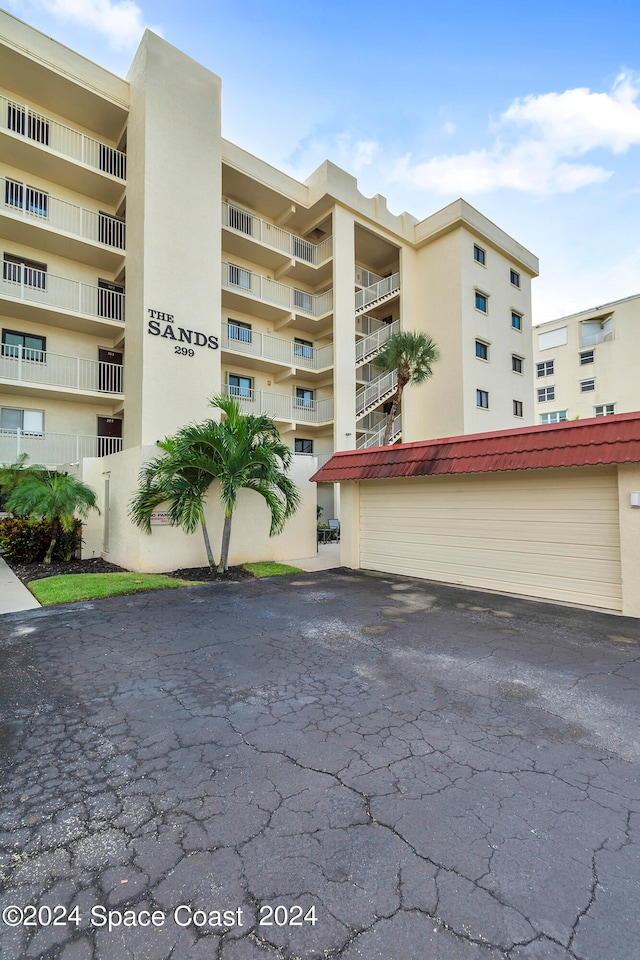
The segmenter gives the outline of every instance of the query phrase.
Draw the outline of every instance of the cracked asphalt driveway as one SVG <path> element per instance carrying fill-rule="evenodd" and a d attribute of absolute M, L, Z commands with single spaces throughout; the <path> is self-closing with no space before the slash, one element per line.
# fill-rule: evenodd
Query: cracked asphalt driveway
<path fill-rule="evenodd" d="M 639 621 L 394 578 L 337 571 L 118 598 L 0 618 L 3 681 L 0 691 L 1 900 L 0 957 L 4 960 L 293 960 L 637 960 L 640 955 Z"/>

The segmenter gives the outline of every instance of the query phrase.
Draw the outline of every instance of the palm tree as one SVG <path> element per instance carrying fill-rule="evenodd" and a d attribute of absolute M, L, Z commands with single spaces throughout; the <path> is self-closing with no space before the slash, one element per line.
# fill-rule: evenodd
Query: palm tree
<path fill-rule="evenodd" d="M 397 389 L 393 398 L 382 445 L 389 445 L 394 421 L 397 414 L 404 389 L 409 384 L 421 384 L 433 375 L 433 364 L 439 359 L 439 352 L 433 339 L 425 334 L 410 332 L 400 332 L 391 336 L 374 359 L 373 363 L 387 373 L 397 372 Z"/>
<path fill-rule="evenodd" d="M 17 486 L 26 479 L 41 475 L 48 472 L 45 467 L 26 464 L 29 458 L 27 453 L 23 452 L 13 463 L 0 466 L 0 501 L 5 501 Z"/>
<path fill-rule="evenodd" d="M 56 543 L 62 532 L 69 532 L 73 530 L 77 513 L 82 520 L 86 519 L 90 509 L 98 509 L 94 491 L 81 481 L 67 473 L 61 473 L 52 471 L 22 478 L 7 498 L 6 505 L 8 510 L 17 514 L 42 519 L 51 523 L 51 539 L 44 560 L 47 565 L 51 562 Z M 70 560 L 70 556 L 65 556 L 65 560 Z"/>
<path fill-rule="evenodd" d="M 202 527 L 210 568 L 215 566 L 204 519 L 204 508 L 209 488 L 215 479 L 220 483 L 220 498 L 225 510 L 219 572 L 227 571 L 232 519 L 241 489 L 252 489 L 265 499 L 271 515 L 270 536 L 280 532 L 299 504 L 299 492 L 286 473 L 292 461 L 291 450 L 281 441 L 275 422 L 268 416 L 243 415 L 235 397 L 216 396 L 209 403 L 224 414 L 221 422 L 211 419 L 201 424 L 187 425 L 159 444 L 165 454 L 150 462 L 142 471 L 139 478 L 140 487 L 130 504 L 130 516 L 137 525 L 149 532 L 151 514 L 161 503 L 168 502 L 169 523 L 180 526 L 187 532 L 193 532 L 200 521 Z"/>
<path fill-rule="evenodd" d="M 157 444 L 165 453 L 152 460 L 143 467 L 138 477 L 139 487 L 129 506 L 129 514 L 134 523 L 151 534 L 151 515 L 162 504 L 167 502 L 170 525 L 180 526 L 186 533 L 193 533 L 199 524 L 202 530 L 210 570 L 216 567 L 205 519 L 205 506 L 208 489 L 217 475 L 217 461 L 209 461 L 201 452 L 197 459 L 184 437 L 185 428 L 175 437 L 169 437 Z M 218 428 L 218 423 L 211 421 L 199 427 L 201 439 L 206 440 L 207 435 Z"/>
<path fill-rule="evenodd" d="M 299 505 L 300 495 L 295 485 L 286 473 L 292 462 L 292 452 L 282 441 L 274 421 L 266 415 L 243 415 L 235 397 L 217 396 L 212 399 L 211 404 L 222 411 L 224 417 L 219 425 L 217 445 L 220 468 L 218 478 L 220 485 L 220 496 L 225 512 L 220 563 L 218 568 L 220 572 L 227 569 L 232 517 L 237 505 L 239 490 L 252 489 L 264 498 L 271 515 L 270 536 L 280 533 Z"/>

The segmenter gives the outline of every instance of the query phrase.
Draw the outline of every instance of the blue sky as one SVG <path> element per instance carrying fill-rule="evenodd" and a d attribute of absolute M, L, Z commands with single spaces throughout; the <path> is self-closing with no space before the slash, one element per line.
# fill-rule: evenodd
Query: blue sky
<path fill-rule="evenodd" d="M 223 78 L 223 135 L 302 180 L 327 157 L 357 176 L 363 194 L 385 194 L 392 212 L 408 211 L 421 219 L 461 195 L 540 258 L 540 278 L 534 282 L 534 323 L 640 292 L 640 4 L 624 0 L 606 4 L 585 0 L 580 5 L 560 0 L 529 5 L 461 0 L 388 3 L 326 0 L 310 3 L 251 0 L 182 0 L 181 4 L 135 0 L 4 0 L 11 12 L 118 74 L 125 75 L 145 25 Z"/>

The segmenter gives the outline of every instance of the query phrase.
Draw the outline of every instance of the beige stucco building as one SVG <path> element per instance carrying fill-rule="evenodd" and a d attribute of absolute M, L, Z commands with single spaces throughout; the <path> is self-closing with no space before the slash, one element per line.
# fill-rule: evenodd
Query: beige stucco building
<path fill-rule="evenodd" d="M 286 558 L 314 553 L 316 488 L 307 478 L 336 450 L 379 445 L 395 379 L 378 371 L 371 360 L 395 330 L 425 331 L 437 341 L 441 356 L 431 382 L 406 392 L 394 439 L 410 440 L 506 428 L 534 422 L 530 283 L 538 269 L 537 258 L 462 199 L 420 222 L 408 213 L 392 215 L 383 196 L 363 197 L 353 176 L 326 161 L 302 184 L 221 137 L 221 79 L 152 33 L 146 32 L 125 81 L 6 14 L 1 12 L 0 101 L 0 228 L 3 240 L 0 316 L 2 329 L 0 459 L 9 463 L 23 449 L 40 464 L 71 465 L 98 490 L 102 513 L 88 528 L 86 550 L 138 569 L 167 569 L 167 550 L 177 565 L 200 561 L 203 547 L 172 529 L 157 529 L 150 539 L 133 528 L 125 511 L 142 464 L 155 453 L 154 443 L 187 422 L 209 416 L 208 398 L 221 391 L 236 395 L 246 411 L 271 414 L 296 458 L 295 475 L 304 493 L 303 507 L 282 536 L 269 541 L 266 511 L 252 494 L 233 536 L 231 559 Z M 325 518 L 339 514 L 338 487 L 328 483 L 317 488 Z"/>
<path fill-rule="evenodd" d="M 534 388 L 535 422 L 544 424 L 640 410 L 640 380 L 637 367 L 637 358 L 640 347 L 640 294 L 589 309 L 539 325 L 534 330 Z"/>

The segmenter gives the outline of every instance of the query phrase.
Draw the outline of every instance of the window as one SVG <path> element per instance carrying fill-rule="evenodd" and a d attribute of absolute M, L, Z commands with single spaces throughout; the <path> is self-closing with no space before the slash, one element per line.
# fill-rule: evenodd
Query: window
<path fill-rule="evenodd" d="M 253 400 L 253 379 L 249 377 L 231 374 L 228 374 L 228 391 L 231 396 L 247 400 Z"/>
<path fill-rule="evenodd" d="M 580 381 L 580 393 L 595 391 L 595 378 L 590 378 Z"/>
<path fill-rule="evenodd" d="M 120 321 L 124 321 L 124 287 L 107 280 L 98 279 L 98 315 L 105 318 Z"/>
<path fill-rule="evenodd" d="M 5 205 L 16 207 L 22 210 L 23 204 L 23 197 L 24 193 L 23 184 L 11 180 L 7 178 L 5 182 Z"/>
<path fill-rule="evenodd" d="M 3 280 L 15 283 L 22 283 L 26 286 L 44 290 L 46 289 L 46 274 L 47 268 L 45 264 L 38 263 L 5 253 L 3 263 Z"/>
<path fill-rule="evenodd" d="M 484 313 L 488 313 L 488 296 L 477 291 L 475 293 L 475 308 Z"/>
<path fill-rule="evenodd" d="M 310 410 L 313 406 L 314 391 L 306 388 L 296 387 L 295 402 L 296 407 L 303 407 Z"/>
<path fill-rule="evenodd" d="M 490 358 L 488 357 L 489 351 L 489 345 L 482 341 L 476 339 L 475 344 L 475 354 L 477 358 L 487 361 Z"/>
<path fill-rule="evenodd" d="M 595 405 L 593 409 L 594 411 L 594 416 L 606 416 L 615 414 L 615 403 L 609 403 L 603 404 Z"/>
<path fill-rule="evenodd" d="M 544 402 L 556 399 L 555 398 L 555 386 L 551 386 L 537 389 L 537 396 L 538 402 Z"/>
<path fill-rule="evenodd" d="M 253 218 L 251 214 L 229 204 L 228 207 L 228 225 L 232 228 L 237 230 L 249 236 L 253 236 Z"/>
<path fill-rule="evenodd" d="M 27 410 L 10 408 L 2 408 L 0 411 L 0 432 L 7 433 L 16 433 L 20 431 L 26 434 L 35 435 L 43 435 L 44 412 L 40 411 Z"/>
<path fill-rule="evenodd" d="M 232 264 L 228 264 L 228 283 L 243 288 L 241 289 L 251 290 L 251 271 Z"/>
<path fill-rule="evenodd" d="M 512 371 L 519 374 L 523 374 L 523 358 L 516 355 L 512 355 L 511 362 L 512 360 Z"/>
<path fill-rule="evenodd" d="M 9 330 L 2 329 L 2 356 L 14 358 L 20 358 L 31 361 L 42 362 L 46 360 L 45 352 L 46 348 L 46 338 Z"/>
<path fill-rule="evenodd" d="M 486 257 L 485 250 L 474 244 L 474 260 L 482 265 L 486 265 Z"/>
<path fill-rule="evenodd" d="M 589 364 L 594 362 L 595 358 L 595 353 L 592 349 L 587 351 L 581 352 L 579 356 L 580 360 L 580 365 L 584 365 Z"/>
<path fill-rule="evenodd" d="M 511 316 L 511 327 L 518 331 L 522 331 L 522 316 L 517 313 L 512 311 Z"/>
<path fill-rule="evenodd" d="M 520 287 L 520 274 L 514 270 L 510 270 L 510 283 L 516 287 Z"/>
<path fill-rule="evenodd" d="M 476 406 L 480 408 L 487 409 L 489 408 L 489 396 L 488 391 L 477 389 L 476 392 Z"/>
<path fill-rule="evenodd" d="M 581 347 L 590 346 L 597 344 L 601 342 L 613 339 L 614 334 L 612 316 L 601 320 L 595 320 L 583 321 L 580 326 L 581 338 Z"/>
<path fill-rule="evenodd" d="M 523 418 L 523 402 L 518 400 L 513 400 L 513 415 L 516 417 Z"/>
<path fill-rule="evenodd" d="M 49 145 L 49 122 L 44 118 L 30 111 L 27 120 L 24 106 L 8 101 L 7 125 L 8 129 L 45 145 Z"/>
<path fill-rule="evenodd" d="M 310 313 L 313 313 L 313 299 L 312 295 L 303 291 L 294 288 L 294 306 Z"/>
<path fill-rule="evenodd" d="M 536 364 L 536 377 L 545 377 L 554 374 L 554 360 L 542 362 Z"/>
<path fill-rule="evenodd" d="M 549 413 L 540 414 L 540 424 L 549 424 L 567 421 L 567 410 L 562 410 Z"/>
<path fill-rule="evenodd" d="M 229 340 L 233 340 L 248 343 L 252 343 L 252 330 L 251 325 L 243 322 L 233 320 L 229 320 L 228 327 L 228 332 Z"/>
<path fill-rule="evenodd" d="M 295 453 L 300 454 L 313 454 L 313 442 L 311 439 L 295 438 L 294 443 L 294 449 Z"/>
<path fill-rule="evenodd" d="M 295 258 L 303 260 L 310 263 L 313 263 L 314 257 L 314 247 L 312 243 L 299 237 L 293 236 L 293 255 Z"/>
<path fill-rule="evenodd" d="M 300 338 L 294 338 L 294 356 L 304 358 L 309 360 L 313 358 L 313 343 Z"/>

